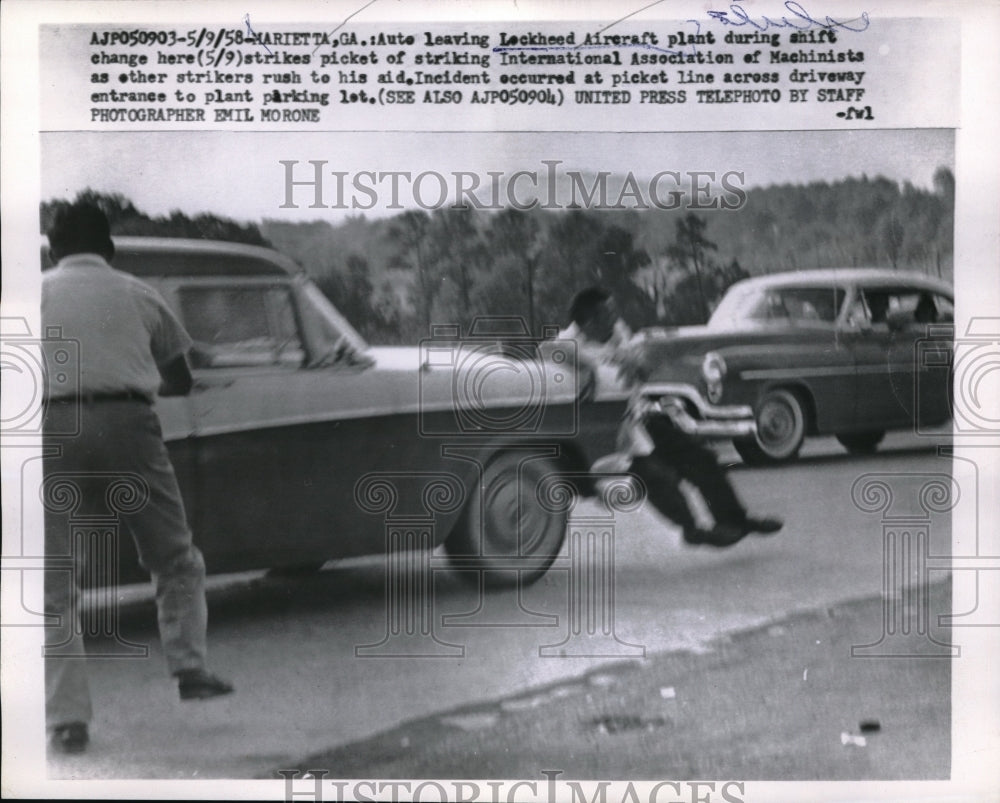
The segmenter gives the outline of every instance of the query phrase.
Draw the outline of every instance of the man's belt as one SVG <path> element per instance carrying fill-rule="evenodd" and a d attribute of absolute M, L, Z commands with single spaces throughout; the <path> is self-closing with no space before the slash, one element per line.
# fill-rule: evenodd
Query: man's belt
<path fill-rule="evenodd" d="M 135 391 L 123 391 L 119 392 L 106 392 L 82 393 L 71 396 L 49 398 L 49 402 L 59 404 L 76 403 L 89 404 L 109 402 L 136 401 L 151 405 L 152 401 L 145 395 Z"/>

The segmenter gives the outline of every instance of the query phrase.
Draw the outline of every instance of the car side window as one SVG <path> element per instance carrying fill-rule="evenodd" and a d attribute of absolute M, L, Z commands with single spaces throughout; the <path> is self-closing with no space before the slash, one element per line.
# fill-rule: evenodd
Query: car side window
<path fill-rule="evenodd" d="M 861 291 L 852 308 L 849 320 L 854 323 L 866 322 L 874 328 L 882 330 L 921 327 L 933 323 L 944 322 L 953 320 L 954 310 L 950 300 L 936 293 L 911 287 L 903 288 L 865 288 Z"/>
<path fill-rule="evenodd" d="M 844 291 L 839 288 L 807 287 L 775 289 L 767 294 L 765 308 L 766 318 L 772 320 L 781 320 L 797 324 L 815 322 L 832 323 L 843 301 Z"/>
<path fill-rule="evenodd" d="M 227 286 L 182 287 L 178 293 L 183 322 L 195 343 L 192 352 L 192 364 L 197 368 L 281 365 L 297 367 L 303 363 L 305 355 L 290 289 L 284 286 L 261 285 L 237 287 Z"/>
<path fill-rule="evenodd" d="M 954 307 L 950 299 L 939 294 L 926 291 L 922 291 L 901 300 L 899 316 L 904 324 L 914 324 L 918 327 L 923 327 L 928 324 L 941 323 L 951 323 L 954 319 Z"/>
<path fill-rule="evenodd" d="M 864 318 L 873 328 L 888 330 L 888 315 L 891 308 L 898 308 L 898 297 L 890 291 L 881 288 L 869 289 L 862 290 L 861 296 L 863 300 Z"/>
<path fill-rule="evenodd" d="M 951 299 L 935 293 L 932 297 L 937 311 L 937 322 L 942 323 L 954 323 L 954 305 Z"/>
<path fill-rule="evenodd" d="M 870 314 L 862 294 L 858 293 L 851 302 L 846 317 L 846 322 L 848 326 L 857 328 L 861 326 L 870 324 Z"/>

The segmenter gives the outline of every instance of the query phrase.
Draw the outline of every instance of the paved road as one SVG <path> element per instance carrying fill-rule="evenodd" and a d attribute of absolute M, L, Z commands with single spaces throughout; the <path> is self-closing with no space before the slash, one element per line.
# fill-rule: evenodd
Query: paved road
<path fill-rule="evenodd" d="M 733 481 L 754 510 L 784 515 L 787 528 L 775 537 L 749 539 L 727 551 L 684 547 L 676 530 L 645 510 L 615 517 L 613 634 L 584 645 L 569 636 L 574 620 L 569 602 L 571 561 L 567 557 L 521 597 L 496 592 L 483 595 L 449 572 L 435 572 L 433 622 L 438 644 L 428 637 L 415 639 L 417 651 L 441 653 L 441 657 L 356 657 L 356 647 L 381 643 L 388 630 L 383 561 L 369 559 L 338 563 L 311 577 L 278 579 L 252 575 L 215 579 L 210 596 L 212 665 L 237 683 L 237 695 L 208 703 L 180 703 L 169 680 L 152 624 L 153 609 L 146 588 L 126 589 L 123 629 L 129 639 L 151 645 L 148 659 L 92 661 L 95 713 L 91 749 L 83 758 L 55 758 L 49 768 L 53 777 L 100 778 L 259 778 L 280 766 L 296 767 L 302 757 L 373 734 L 405 720 L 464 703 L 493 698 L 582 673 L 604 662 L 680 649 L 696 650 L 720 633 L 747 628 L 794 612 L 879 593 L 882 586 L 882 527 L 877 514 L 863 512 L 851 503 L 851 486 L 863 473 L 949 473 L 950 461 L 936 453 L 945 438 L 919 439 L 905 434 L 890 436 L 878 454 L 867 458 L 847 457 L 833 439 L 810 442 L 796 465 L 769 469 L 733 468 Z M 937 514 L 931 521 L 932 551 L 945 552 L 950 542 L 949 517 Z M 574 517 L 598 516 L 603 510 L 594 502 L 576 509 Z M 404 648 L 392 641 L 368 652 L 395 652 Z M 735 454 L 723 449 L 722 460 L 736 462 Z"/>

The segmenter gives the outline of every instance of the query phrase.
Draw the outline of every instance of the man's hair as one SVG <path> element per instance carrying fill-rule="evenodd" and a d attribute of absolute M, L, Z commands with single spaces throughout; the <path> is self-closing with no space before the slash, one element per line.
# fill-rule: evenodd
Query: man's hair
<path fill-rule="evenodd" d="M 90 203 L 76 203 L 58 209 L 48 233 L 48 237 L 51 251 L 59 258 L 80 253 L 97 253 L 109 259 L 114 255 L 114 246 L 110 236 L 110 226 L 107 216 L 99 207 Z"/>
<path fill-rule="evenodd" d="M 874 292 L 870 293 L 866 293 L 866 299 L 873 323 L 884 323 L 886 319 L 886 315 L 889 309 L 890 303 L 888 293 L 883 293 Z"/>
<path fill-rule="evenodd" d="M 597 286 L 592 286 L 581 290 L 573 297 L 569 307 L 569 314 L 570 320 L 581 326 L 595 315 L 599 307 L 611 298 L 611 294 L 604 288 Z"/>
<path fill-rule="evenodd" d="M 914 320 L 918 323 L 936 323 L 938 314 L 936 306 L 930 294 L 922 292 L 919 297 L 918 302 L 914 311 Z"/>

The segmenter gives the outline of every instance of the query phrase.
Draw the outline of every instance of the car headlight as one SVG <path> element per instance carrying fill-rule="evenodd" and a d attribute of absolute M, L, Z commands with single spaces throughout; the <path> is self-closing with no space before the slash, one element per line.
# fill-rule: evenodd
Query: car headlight
<path fill-rule="evenodd" d="M 716 352 L 710 352 L 705 355 L 702 364 L 702 375 L 705 381 L 708 399 L 712 404 L 717 403 L 723 396 L 723 382 L 726 375 L 726 364 L 721 355 Z"/>

